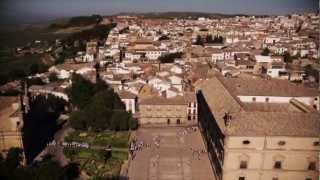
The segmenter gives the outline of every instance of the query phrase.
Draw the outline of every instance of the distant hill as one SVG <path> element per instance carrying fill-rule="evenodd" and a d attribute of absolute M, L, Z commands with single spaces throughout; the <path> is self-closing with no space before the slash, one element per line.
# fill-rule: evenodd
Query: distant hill
<path fill-rule="evenodd" d="M 49 27 L 51 29 L 59 29 L 63 28 L 78 27 L 85 26 L 96 25 L 100 23 L 103 19 L 102 16 L 98 15 L 93 15 L 91 16 L 81 16 L 73 17 L 68 20 L 65 19 L 53 22 Z"/>
<path fill-rule="evenodd" d="M 215 18 L 219 19 L 222 18 L 226 18 L 238 16 L 244 16 L 249 17 L 247 16 L 252 16 L 254 15 L 240 14 L 228 14 L 214 13 L 196 12 L 151 12 L 149 13 L 120 13 L 116 15 L 138 16 L 146 18 L 165 18 L 169 19 L 180 18 L 187 18 L 196 19 L 200 17 L 211 18 Z M 253 16 L 260 17 L 267 17 L 267 15 L 255 15 Z"/>

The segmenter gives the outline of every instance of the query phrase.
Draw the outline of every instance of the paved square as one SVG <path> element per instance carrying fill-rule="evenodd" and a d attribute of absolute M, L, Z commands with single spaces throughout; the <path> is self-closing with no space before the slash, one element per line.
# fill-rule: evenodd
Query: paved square
<path fill-rule="evenodd" d="M 130 162 L 129 173 L 129 179 L 132 180 L 213 180 L 214 178 L 207 153 L 201 151 L 205 149 L 201 135 L 198 129 L 195 131 L 181 127 L 182 128 L 145 128 L 139 129 L 136 133 L 136 139 L 139 141 L 143 141 L 144 145 L 142 150 L 136 152 L 135 158 Z M 159 146 L 156 145 L 156 139 L 158 138 Z"/>

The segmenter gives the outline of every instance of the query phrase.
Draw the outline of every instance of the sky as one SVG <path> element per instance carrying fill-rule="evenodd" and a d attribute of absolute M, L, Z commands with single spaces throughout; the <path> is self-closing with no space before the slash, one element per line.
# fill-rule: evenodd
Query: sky
<path fill-rule="evenodd" d="M 159 12 L 176 11 L 209 12 L 214 13 L 237 14 L 239 13 L 244 14 L 286 14 L 296 12 L 315 12 L 318 8 L 318 0 L 0 0 L 0 13 L 2 21 L 23 22 L 47 20 L 56 18 L 65 17 L 96 14 L 109 15 L 124 12 Z"/>

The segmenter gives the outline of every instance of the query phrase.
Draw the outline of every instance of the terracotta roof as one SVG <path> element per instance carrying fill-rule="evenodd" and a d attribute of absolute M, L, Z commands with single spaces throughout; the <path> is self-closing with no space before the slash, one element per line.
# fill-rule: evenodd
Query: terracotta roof
<path fill-rule="evenodd" d="M 242 112 L 233 116 L 233 121 L 227 131 L 228 136 L 229 135 L 257 136 L 264 136 L 268 135 L 277 136 L 288 136 L 319 137 L 320 127 L 320 117 L 319 113 L 307 113 L 269 112 Z"/>
<path fill-rule="evenodd" d="M 301 112 L 301 110 L 300 110 L 290 103 L 242 103 L 245 111 L 249 111 L 266 112 Z"/>
<path fill-rule="evenodd" d="M 240 136 L 288 136 L 311 137 L 318 137 L 320 130 L 320 114 L 317 112 L 299 112 L 293 111 L 289 113 L 286 111 L 276 110 L 276 108 L 287 108 L 282 105 L 273 105 L 276 107 L 271 107 L 272 105 L 263 105 L 266 107 L 258 107 L 261 106 L 256 104 L 252 105 L 249 105 L 242 103 L 226 88 L 225 83 L 221 83 L 221 78 L 213 77 L 212 79 L 203 81 L 199 83 L 197 88 L 201 93 L 220 129 L 225 135 Z M 226 127 L 223 116 L 228 112 L 232 117 L 230 124 L 230 126 Z M 237 81 L 232 81 L 236 84 L 240 82 Z M 264 88 L 268 88 L 265 85 Z"/>
<path fill-rule="evenodd" d="M 140 105 L 183 105 L 187 104 L 187 103 L 184 98 L 185 97 L 179 96 L 177 96 L 173 98 L 166 98 L 159 96 L 152 96 L 154 97 L 147 98 L 143 100 L 141 100 Z"/>
<path fill-rule="evenodd" d="M 196 96 L 197 95 L 193 92 L 185 92 L 184 95 L 186 101 L 189 102 L 193 102 L 197 101 Z"/>
<path fill-rule="evenodd" d="M 137 96 L 134 94 L 130 92 L 126 91 L 121 91 L 118 93 L 120 98 L 123 99 L 135 99 Z"/>
<path fill-rule="evenodd" d="M 286 80 L 271 79 L 271 80 L 264 79 L 257 77 L 245 77 L 241 76 L 238 78 L 225 78 L 219 75 L 218 79 L 224 84 L 227 89 L 235 95 L 240 96 L 270 96 L 293 97 L 307 97 L 318 96 L 319 92 L 318 90 L 305 87 L 305 86 L 292 83 Z"/>

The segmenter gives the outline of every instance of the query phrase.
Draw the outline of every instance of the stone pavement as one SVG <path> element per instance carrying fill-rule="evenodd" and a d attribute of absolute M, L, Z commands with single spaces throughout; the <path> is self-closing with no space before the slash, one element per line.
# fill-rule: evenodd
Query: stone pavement
<path fill-rule="evenodd" d="M 131 161 L 129 169 L 129 179 L 132 180 L 214 180 L 213 174 L 207 153 L 200 151 L 205 149 L 203 141 L 199 130 L 195 131 L 196 132 L 190 131 L 188 134 L 183 127 L 176 127 L 174 128 L 151 128 L 139 129 L 136 133 L 136 140 L 145 142 L 143 144 L 150 144 L 151 147 L 144 146 L 142 150 L 136 152 L 135 158 Z M 154 139 L 158 136 L 160 146 L 158 148 L 154 143 Z"/>

